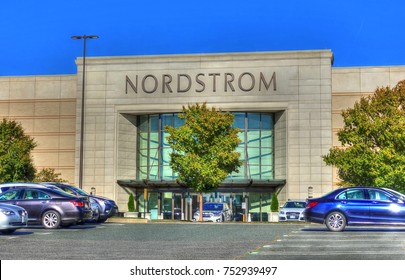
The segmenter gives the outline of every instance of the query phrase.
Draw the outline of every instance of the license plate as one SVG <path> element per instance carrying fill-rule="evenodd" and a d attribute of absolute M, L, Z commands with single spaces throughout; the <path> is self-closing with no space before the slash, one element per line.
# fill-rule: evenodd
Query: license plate
<path fill-rule="evenodd" d="M 289 216 L 290 219 L 297 219 L 297 216 Z"/>

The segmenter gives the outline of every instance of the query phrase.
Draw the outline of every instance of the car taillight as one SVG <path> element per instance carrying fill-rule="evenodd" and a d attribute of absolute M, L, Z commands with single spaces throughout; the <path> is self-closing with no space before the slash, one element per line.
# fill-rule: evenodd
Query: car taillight
<path fill-rule="evenodd" d="M 311 201 L 313 202 L 309 202 L 307 205 L 307 208 L 311 208 L 315 207 L 318 203 L 317 201 Z"/>
<path fill-rule="evenodd" d="M 84 207 L 84 203 L 81 201 L 69 201 L 75 206 L 80 207 Z"/>

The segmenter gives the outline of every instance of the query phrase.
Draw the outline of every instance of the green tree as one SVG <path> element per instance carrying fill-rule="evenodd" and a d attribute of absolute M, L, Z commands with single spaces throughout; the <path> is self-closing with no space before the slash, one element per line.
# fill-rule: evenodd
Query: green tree
<path fill-rule="evenodd" d="M 34 139 L 29 136 L 25 135 L 24 131 L 20 123 L 12 120 L 3 119 L 0 123 L 0 182 L 31 181 L 34 179 L 36 171 L 31 156 L 31 152 L 36 146 Z"/>
<path fill-rule="evenodd" d="M 199 193 L 200 207 L 200 221 L 202 221 L 202 193 L 214 191 L 227 176 L 233 172 L 237 172 L 242 163 L 240 160 L 240 153 L 236 152 L 236 148 L 240 142 L 238 135 L 239 129 L 233 127 L 234 117 L 229 112 L 225 113 L 213 107 L 210 110 L 204 102 L 202 105 L 197 104 L 184 107 L 178 118 L 184 119 L 184 125 L 177 128 L 166 125 L 165 129 L 170 135 L 166 138 L 172 149 L 170 164 L 174 172 L 178 173 L 178 180 Z"/>
<path fill-rule="evenodd" d="M 36 174 L 36 175 L 34 179 L 35 182 L 67 182 L 67 180 L 65 180 L 60 177 L 61 175 L 61 173 L 56 173 L 55 169 L 51 168 L 45 168 Z"/>
<path fill-rule="evenodd" d="M 342 112 L 344 123 L 344 127 L 337 134 L 342 146 L 331 148 L 329 154 L 323 157 L 326 164 L 338 167 L 338 175 L 342 181 L 341 185 L 362 185 L 382 187 L 389 187 L 404 192 L 405 190 L 405 80 L 399 82 L 394 88 L 384 87 L 378 88 L 373 95 L 366 97 L 362 97 L 359 101 L 355 103 L 354 108 L 348 108 Z"/>

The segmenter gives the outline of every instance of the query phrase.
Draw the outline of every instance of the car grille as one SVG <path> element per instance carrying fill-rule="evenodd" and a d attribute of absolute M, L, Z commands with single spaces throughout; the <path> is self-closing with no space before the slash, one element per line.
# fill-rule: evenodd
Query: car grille
<path fill-rule="evenodd" d="M 299 219 L 300 213 L 298 212 L 286 212 L 286 218 L 289 220 L 297 220 Z"/>

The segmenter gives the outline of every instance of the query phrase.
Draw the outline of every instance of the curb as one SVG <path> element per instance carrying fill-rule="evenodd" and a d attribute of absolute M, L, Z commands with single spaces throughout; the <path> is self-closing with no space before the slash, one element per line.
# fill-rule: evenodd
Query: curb
<path fill-rule="evenodd" d="M 116 217 L 112 217 L 106 220 L 107 223 L 130 223 L 132 224 L 139 223 L 141 224 L 150 223 L 151 221 L 147 219 L 137 218 L 130 218 Z"/>

